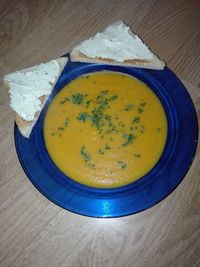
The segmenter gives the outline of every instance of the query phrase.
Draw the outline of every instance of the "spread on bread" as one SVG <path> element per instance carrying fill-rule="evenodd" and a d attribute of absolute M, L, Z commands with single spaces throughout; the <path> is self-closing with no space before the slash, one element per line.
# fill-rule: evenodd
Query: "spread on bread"
<path fill-rule="evenodd" d="M 41 104 L 40 97 L 44 96 L 48 96 L 51 92 L 52 88 L 52 84 L 54 84 L 60 72 L 59 64 L 55 59 L 45 64 L 41 64 L 32 68 L 28 70 L 19 71 L 6 75 L 5 79 L 9 84 L 10 101 L 10 105 L 14 111 L 18 113 L 19 116 L 28 121 L 32 121 L 34 119 L 35 113 L 41 111 Z"/>
<path fill-rule="evenodd" d="M 67 58 L 59 58 L 54 60 L 19 71 L 9 74 L 4 77 L 4 86 L 8 92 L 10 97 L 10 104 L 15 114 L 15 120 L 17 124 L 20 131 L 24 137 L 29 137 L 34 125 L 38 119 L 39 115 L 55 85 L 67 61 Z"/>
<path fill-rule="evenodd" d="M 163 61 L 159 59 L 139 37 L 131 31 L 130 27 L 129 27 L 122 21 L 117 21 L 117 22 L 107 27 L 106 29 L 92 37 L 82 42 L 72 50 L 71 54 L 71 60 L 73 61 L 101 63 L 111 64 L 118 65 L 125 65 L 129 66 L 156 69 L 163 69 L 165 65 Z"/>
<path fill-rule="evenodd" d="M 93 58 L 97 57 L 110 59 L 119 62 L 124 62 L 125 60 L 136 59 L 146 59 L 150 60 L 153 58 L 153 54 L 137 35 L 131 35 L 129 32 L 130 28 L 124 24 L 115 24 L 107 27 L 103 32 L 99 33 L 92 37 L 87 40 L 83 41 L 77 48 L 79 49 L 81 53 L 89 57 Z"/>

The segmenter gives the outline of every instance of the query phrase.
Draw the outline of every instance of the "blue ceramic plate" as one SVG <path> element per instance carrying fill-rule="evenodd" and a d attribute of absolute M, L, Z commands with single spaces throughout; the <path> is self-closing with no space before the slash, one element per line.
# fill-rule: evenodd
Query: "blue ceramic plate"
<path fill-rule="evenodd" d="M 95 217 L 115 217 L 127 215 L 139 212 L 152 206 L 159 202 L 175 189 L 186 174 L 190 167 L 194 157 L 197 145 L 198 131 L 197 119 L 195 110 L 189 94 L 181 83 L 173 73 L 167 68 L 161 71 L 140 69 L 127 67 L 102 65 L 98 64 L 74 63 L 69 61 L 65 68 L 37 122 L 29 139 L 23 138 L 15 124 L 15 143 L 18 156 L 24 170 L 30 180 L 43 195 L 53 202 L 66 209 L 79 214 Z M 164 151 L 159 161 L 149 173 L 137 181 L 125 186 L 113 189 L 98 189 L 85 186 L 74 181 L 64 175 L 54 164 L 50 158 L 45 147 L 43 136 L 43 121 L 48 107 L 55 95 L 68 83 L 75 78 L 83 74 L 102 70 L 106 70 L 126 73 L 135 77 L 143 81 L 154 91 L 161 101 L 166 111 L 168 122 L 168 137 Z"/>

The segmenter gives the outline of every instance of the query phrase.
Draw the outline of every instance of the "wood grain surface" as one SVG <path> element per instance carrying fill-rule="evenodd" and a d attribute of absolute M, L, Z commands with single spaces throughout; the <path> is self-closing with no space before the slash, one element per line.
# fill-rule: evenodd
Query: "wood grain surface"
<path fill-rule="evenodd" d="M 189 171 L 183 181 L 172 194 L 155 206 L 143 212 L 131 216 L 113 219 L 97 219 L 80 216 L 64 210 L 50 202 L 38 192 L 25 175 L 18 160 L 15 150 L 13 132 L 13 116 L 8 104 L 8 99 L 4 92 L 0 89 L 0 266 L 31 267 L 50 266 L 89 267 L 120 267 L 131 266 L 142 267 L 167 266 L 182 267 L 200 266 L 200 152 L 198 147 L 194 161 Z M 185 85 L 191 96 L 195 105 L 199 123 L 200 116 L 200 2 L 196 0 L 102 0 L 76 0 L 62 1 L 38 0 L 32 1 L 0 0 L 0 83 L 5 74 L 57 57 L 71 50 L 74 45 L 94 34 L 118 19 L 124 19 L 166 63 L 175 72 Z"/>

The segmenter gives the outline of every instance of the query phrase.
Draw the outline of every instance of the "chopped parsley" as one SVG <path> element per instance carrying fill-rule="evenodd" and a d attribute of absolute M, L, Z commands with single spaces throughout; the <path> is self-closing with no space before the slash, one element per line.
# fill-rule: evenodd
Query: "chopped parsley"
<path fill-rule="evenodd" d="M 141 107 L 138 108 L 138 113 L 141 113 L 145 110 Z"/>
<path fill-rule="evenodd" d="M 116 95 L 114 95 L 110 97 L 109 100 L 110 101 L 117 99 L 119 97 Z"/>
<path fill-rule="evenodd" d="M 98 96 L 96 97 L 96 101 L 102 101 L 100 100 L 104 99 L 104 97 L 108 94 L 108 90 L 102 90 Z"/>
<path fill-rule="evenodd" d="M 94 163 L 90 162 L 86 165 L 94 169 L 96 169 L 96 165 Z"/>
<path fill-rule="evenodd" d="M 105 144 L 104 148 L 107 150 L 112 148 L 107 144 Z"/>
<path fill-rule="evenodd" d="M 64 100 L 60 101 L 60 104 L 65 104 L 68 100 L 69 102 L 69 98 L 65 97 Z"/>
<path fill-rule="evenodd" d="M 114 117 L 117 121 L 119 118 L 120 117 L 116 114 L 115 113 Z"/>
<path fill-rule="evenodd" d="M 80 150 L 81 157 L 82 157 L 88 167 L 95 169 L 96 169 L 96 166 L 94 162 L 93 163 L 89 154 L 84 145 L 83 145 Z"/>
<path fill-rule="evenodd" d="M 85 146 L 83 145 L 81 148 L 80 153 L 83 158 L 86 162 L 90 160 L 91 160 L 91 158 L 87 151 L 86 150 Z"/>
<path fill-rule="evenodd" d="M 78 114 L 77 119 L 84 122 L 87 120 L 91 120 L 91 115 L 85 112 L 82 112 Z"/>
<path fill-rule="evenodd" d="M 83 100 L 83 95 L 79 93 L 78 93 L 74 95 L 72 95 L 72 100 L 73 104 L 77 104 L 78 105 L 82 104 Z"/>
<path fill-rule="evenodd" d="M 144 125 L 141 125 L 140 128 L 140 133 L 142 133 L 143 134 L 145 129 Z"/>
<path fill-rule="evenodd" d="M 146 105 L 146 104 L 143 100 L 140 104 L 140 106 L 144 108 Z"/>
<path fill-rule="evenodd" d="M 93 103 L 93 108 L 86 111 L 83 110 L 82 112 L 78 113 L 77 118 L 80 121 L 84 122 L 88 122 L 98 130 L 98 133 L 101 139 L 106 135 L 110 134 L 115 134 L 120 133 L 125 140 L 122 144 L 122 146 L 126 146 L 132 143 L 136 136 L 132 134 L 126 134 L 125 131 L 126 126 L 123 120 L 120 120 L 119 114 L 115 114 L 111 115 L 107 113 L 107 111 L 110 105 L 109 101 L 113 101 L 119 97 L 118 95 L 110 95 L 108 90 L 105 89 L 100 91 L 98 95 L 94 99 L 90 99 L 89 96 L 83 94 L 83 95 L 79 93 L 72 95 L 72 100 L 74 104 L 80 105 L 84 102 L 84 107 L 88 108 L 91 102 Z M 136 130 L 136 126 L 138 126 L 138 132 L 143 133 L 145 128 L 139 125 L 141 119 L 140 116 L 135 116 L 132 120 L 131 124 L 129 128 L 132 132 Z M 138 107 L 138 111 L 139 113 L 143 112 L 144 107 L 146 104 L 142 99 Z M 123 109 L 127 111 L 131 110 L 135 107 L 133 103 L 130 103 Z M 84 97 L 88 97 L 88 98 L 84 101 Z"/>
<path fill-rule="evenodd" d="M 124 134 L 123 137 L 126 141 L 124 141 L 126 142 L 122 144 L 123 147 L 127 146 L 132 143 L 133 143 L 133 142 L 136 137 L 137 136 L 135 136 L 132 134 Z"/>
<path fill-rule="evenodd" d="M 64 127 L 58 127 L 59 132 L 60 131 L 64 131 Z"/>
<path fill-rule="evenodd" d="M 93 115 L 91 118 L 92 124 L 98 128 L 99 130 L 100 126 L 100 123 L 102 119 L 103 115 L 102 117 L 102 113 L 98 108 L 94 108 L 93 113 L 92 111 Z"/>
<path fill-rule="evenodd" d="M 119 126 L 124 128 L 125 126 L 125 125 L 122 120 L 121 122 L 120 120 L 119 125 Z"/>
<path fill-rule="evenodd" d="M 99 107 L 99 109 L 105 109 L 108 104 L 108 103 L 107 99 L 105 99 L 101 101 Z"/>
<path fill-rule="evenodd" d="M 92 99 L 90 99 L 86 101 L 86 108 L 88 108 L 90 103 L 92 102 Z"/>
<path fill-rule="evenodd" d="M 105 144 L 103 149 L 99 149 L 98 152 L 101 156 L 102 155 L 105 154 L 106 150 L 110 150 L 112 148 L 107 144 Z"/>
<path fill-rule="evenodd" d="M 101 149 L 98 150 L 98 151 L 100 155 L 103 155 L 104 153 L 105 152 Z"/>
<path fill-rule="evenodd" d="M 140 158 L 141 156 L 142 155 L 137 153 L 133 155 L 137 158 Z"/>
<path fill-rule="evenodd" d="M 132 122 L 133 123 L 139 123 L 140 121 L 140 117 L 138 116 L 134 118 Z"/>
<path fill-rule="evenodd" d="M 128 104 L 124 109 L 125 111 L 129 111 L 133 109 L 134 107 L 134 105 L 132 104 Z"/>
<path fill-rule="evenodd" d="M 144 110 L 144 108 L 146 104 L 144 101 L 140 101 L 142 102 L 140 103 L 138 109 L 138 113 L 142 113 Z"/>
<path fill-rule="evenodd" d="M 118 161 L 118 163 L 121 169 L 125 169 L 127 165 L 123 162 L 122 161 Z"/>
<path fill-rule="evenodd" d="M 67 117 L 64 122 L 64 126 L 67 127 L 69 123 L 69 119 Z"/>
<path fill-rule="evenodd" d="M 105 115 L 104 117 L 107 121 L 111 121 L 112 120 L 112 116 L 110 115 Z"/>
<path fill-rule="evenodd" d="M 119 96 L 115 95 L 114 95 L 109 98 L 108 95 L 108 90 L 101 90 L 101 91 L 96 97 L 94 101 L 95 105 L 92 111 L 90 112 L 82 112 L 78 114 L 77 119 L 84 122 L 89 121 L 93 124 L 92 125 L 99 129 L 99 134 L 100 134 L 104 133 L 102 131 L 106 132 L 110 132 L 115 130 L 114 128 L 113 130 L 112 116 L 105 114 L 106 109 L 110 107 L 109 102 L 110 101 L 115 99 Z M 93 99 L 91 99 L 86 102 L 86 107 L 89 107 L 89 105 L 92 100 Z M 107 126 L 105 130 L 103 129 L 105 125 Z"/>

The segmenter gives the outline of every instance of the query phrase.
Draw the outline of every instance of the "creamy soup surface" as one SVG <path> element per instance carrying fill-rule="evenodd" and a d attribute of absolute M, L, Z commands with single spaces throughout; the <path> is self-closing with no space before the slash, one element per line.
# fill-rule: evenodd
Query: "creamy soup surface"
<path fill-rule="evenodd" d="M 63 88 L 54 98 L 47 111 L 44 123 L 44 139 L 47 150 L 52 160 L 59 169 L 70 178 L 82 184 L 93 187 L 104 188 L 112 188 L 126 185 L 140 178 L 150 171 L 158 161 L 164 149 L 167 136 L 167 121 L 165 112 L 161 103 L 157 97 L 147 85 L 137 79 L 125 74 L 117 72 L 103 71 L 81 76 L 75 79 Z"/>

